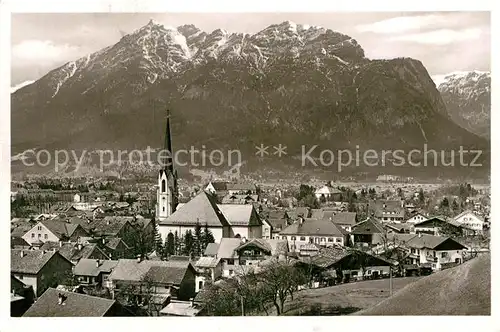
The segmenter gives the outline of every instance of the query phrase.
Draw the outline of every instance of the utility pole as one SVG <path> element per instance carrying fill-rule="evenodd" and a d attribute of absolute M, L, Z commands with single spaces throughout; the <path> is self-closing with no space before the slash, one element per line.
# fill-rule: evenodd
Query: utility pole
<path fill-rule="evenodd" d="M 392 267 L 390 267 L 390 296 L 392 296 L 393 291 L 392 276 Z"/>
<path fill-rule="evenodd" d="M 241 308 L 242 316 L 245 316 L 244 305 L 244 300 L 243 296 L 240 296 Z"/>

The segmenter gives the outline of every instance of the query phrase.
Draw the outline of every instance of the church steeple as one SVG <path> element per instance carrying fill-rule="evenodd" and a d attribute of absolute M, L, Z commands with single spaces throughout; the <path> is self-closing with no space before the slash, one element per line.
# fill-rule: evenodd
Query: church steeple
<path fill-rule="evenodd" d="M 174 168 L 174 162 L 175 160 L 172 145 L 170 122 L 170 111 L 167 109 L 167 118 L 165 136 L 164 145 L 162 155 L 162 168 L 159 173 L 158 183 L 157 206 L 157 214 L 159 221 L 163 220 L 169 216 L 175 211 L 178 201 L 177 173 Z"/>
<path fill-rule="evenodd" d="M 164 145 L 164 149 L 166 152 L 166 156 L 164 162 L 164 169 L 166 173 L 170 175 L 174 175 L 173 155 L 172 144 L 171 134 L 170 123 L 170 110 L 167 110 L 167 117 L 166 128 Z"/>

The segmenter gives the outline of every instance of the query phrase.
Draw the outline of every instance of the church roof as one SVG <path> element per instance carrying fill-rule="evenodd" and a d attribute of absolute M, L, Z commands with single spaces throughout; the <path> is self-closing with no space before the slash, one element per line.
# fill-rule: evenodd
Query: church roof
<path fill-rule="evenodd" d="M 217 227 L 229 226 L 227 219 L 218 207 L 214 198 L 202 190 L 200 193 L 191 200 L 180 207 L 171 215 L 165 220 L 160 222 L 159 225 L 194 225 L 198 222 L 202 225 L 208 224 L 208 226 Z"/>

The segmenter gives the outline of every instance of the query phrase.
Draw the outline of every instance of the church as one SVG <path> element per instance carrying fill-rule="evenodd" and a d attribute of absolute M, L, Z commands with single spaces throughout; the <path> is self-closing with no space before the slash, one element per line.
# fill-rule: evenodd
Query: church
<path fill-rule="evenodd" d="M 197 223 L 202 227 L 208 226 L 213 235 L 216 243 L 223 238 L 261 238 L 264 225 L 253 205 L 231 204 L 217 204 L 215 196 L 202 190 L 196 197 L 184 204 L 178 204 L 178 191 L 177 174 L 174 164 L 170 124 L 170 113 L 167 112 L 167 120 L 164 147 L 166 156 L 158 176 L 157 204 L 156 211 L 158 230 L 164 242 L 168 235 L 177 232 L 179 236 L 184 235 L 187 230 L 194 232 Z"/>

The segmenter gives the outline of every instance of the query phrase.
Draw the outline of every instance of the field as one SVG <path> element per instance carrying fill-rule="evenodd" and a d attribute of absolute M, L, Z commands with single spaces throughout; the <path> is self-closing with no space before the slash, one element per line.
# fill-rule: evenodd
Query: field
<path fill-rule="evenodd" d="M 403 289 L 392 297 L 372 307 L 356 314 L 367 315 L 491 315 L 491 269 L 490 254 L 484 254 L 456 267 L 441 271 L 423 278 Z"/>
<path fill-rule="evenodd" d="M 303 290 L 296 293 L 293 300 L 289 300 L 285 305 L 285 311 L 284 315 L 343 315 L 371 307 L 386 299 L 390 296 L 389 283 L 389 279 L 363 281 L 329 287 L 314 289 Z M 408 277 L 404 278 L 393 278 L 393 292 L 397 291 L 409 284 L 417 281 L 421 277 Z"/>

